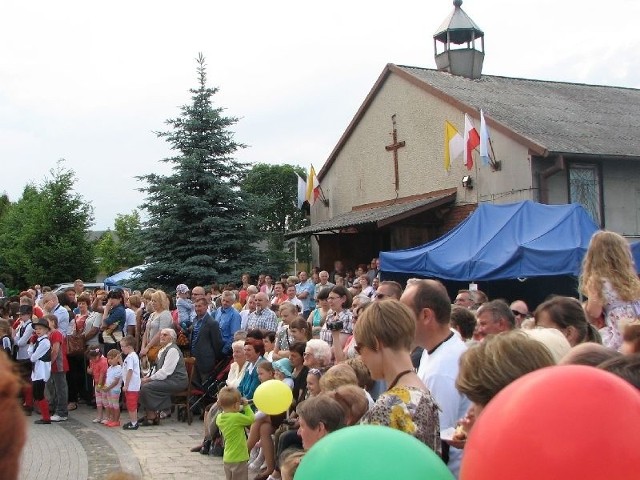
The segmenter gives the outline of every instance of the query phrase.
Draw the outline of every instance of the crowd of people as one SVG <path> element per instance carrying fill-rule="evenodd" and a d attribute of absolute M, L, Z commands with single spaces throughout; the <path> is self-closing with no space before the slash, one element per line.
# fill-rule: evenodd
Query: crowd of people
<path fill-rule="evenodd" d="M 85 291 L 81 280 L 59 295 L 37 285 L 6 304 L 0 323 L 4 348 L 20 373 L 23 409 L 28 416 L 36 409 L 40 414 L 37 424 L 65 421 L 80 402 L 97 407 L 94 423 L 131 430 L 158 425 L 172 413 L 172 395 L 185 389 L 190 379 L 201 388 L 214 378 L 223 380 L 204 412 L 203 440 L 191 452 L 223 456 L 227 478 L 246 479 L 252 470 L 257 480 L 292 478 L 305 453 L 331 432 L 357 424 L 383 425 L 412 435 L 438 455 L 456 478 L 459 473 L 466 441 L 483 409 L 505 387 L 530 372 L 560 364 L 579 364 L 608 370 L 640 389 L 640 285 L 626 240 L 613 232 L 596 232 L 586 256 L 579 286 L 587 301 L 553 295 L 531 312 L 524 300 L 489 299 L 481 290 L 460 290 L 452 301 L 444 285 L 435 279 L 410 279 L 404 287 L 395 281 L 381 281 L 378 259 L 349 271 L 338 260 L 331 272 L 318 270 L 279 277 L 243 274 L 239 286 L 176 286 L 174 296 L 157 289 L 129 292 L 124 289 Z M 259 411 L 253 400 L 259 385 L 272 380 L 285 383 L 294 398 L 288 410 L 275 415 Z M 121 406 L 128 411 L 128 422 L 120 424 Z"/>

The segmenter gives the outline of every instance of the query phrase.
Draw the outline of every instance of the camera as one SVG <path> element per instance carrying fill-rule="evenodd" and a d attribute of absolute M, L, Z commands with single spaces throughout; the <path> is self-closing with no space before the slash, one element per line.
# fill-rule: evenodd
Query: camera
<path fill-rule="evenodd" d="M 327 329 L 331 331 L 340 331 L 344 329 L 344 322 L 341 320 L 337 320 L 332 322 L 327 322 Z"/>

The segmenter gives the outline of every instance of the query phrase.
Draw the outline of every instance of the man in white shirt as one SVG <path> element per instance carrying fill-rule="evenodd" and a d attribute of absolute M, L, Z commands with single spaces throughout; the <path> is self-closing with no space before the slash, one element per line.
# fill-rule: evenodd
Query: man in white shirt
<path fill-rule="evenodd" d="M 424 348 L 418 372 L 419 377 L 428 388 L 440 407 L 440 426 L 441 432 L 450 427 L 455 427 L 458 420 L 464 417 L 470 405 L 469 400 L 454 387 L 459 368 L 459 358 L 467 349 L 465 343 L 450 328 L 451 301 L 445 288 L 441 283 L 433 280 L 414 280 L 409 282 L 401 298 L 402 302 L 414 311 L 416 319 L 416 332 L 415 343 Z M 450 446 L 447 465 L 457 479 L 463 452 Z M 446 459 L 446 447 L 443 441 L 443 453 Z"/>

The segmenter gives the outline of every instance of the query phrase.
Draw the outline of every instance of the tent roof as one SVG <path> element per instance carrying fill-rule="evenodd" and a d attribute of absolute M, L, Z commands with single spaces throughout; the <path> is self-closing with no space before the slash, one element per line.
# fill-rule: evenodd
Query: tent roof
<path fill-rule="evenodd" d="M 558 205 L 544 205 L 529 201 L 500 205 L 482 204 L 475 212 L 448 234 L 436 240 L 412 249 L 390 252 L 380 252 L 381 271 L 401 273 L 458 281 L 484 281 L 553 275 L 578 275 L 591 237 L 599 228 L 580 204 Z"/>

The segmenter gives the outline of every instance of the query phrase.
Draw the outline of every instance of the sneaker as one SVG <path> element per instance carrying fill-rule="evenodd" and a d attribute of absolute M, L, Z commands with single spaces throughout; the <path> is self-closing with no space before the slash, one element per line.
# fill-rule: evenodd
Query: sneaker
<path fill-rule="evenodd" d="M 123 430 L 137 430 L 139 427 L 140 426 L 136 423 L 134 426 L 131 422 L 128 422 L 122 426 Z"/>
<path fill-rule="evenodd" d="M 105 425 L 110 422 L 108 419 L 104 419 L 99 422 L 104 425 Z"/>
<path fill-rule="evenodd" d="M 94 418 L 92 421 L 92 423 L 102 423 L 103 421 L 103 419 L 101 418 Z"/>
<path fill-rule="evenodd" d="M 42 419 L 39 419 L 35 421 L 34 424 L 51 424 L 51 421 Z"/>
<path fill-rule="evenodd" d="M 119 427 L 121 425 L 119 421 L 111 421 L 113 422 L 109 422 L 104 426 L 111 427 Z"/>
<path fill-rule="evenodd" d="M 56 414 L 52 416 L 51 417 L 51 421 L 54 422 L 58 422 L 67 421 L 68 419 L 68 417 L 64 416 L 60 416 Z"/>

